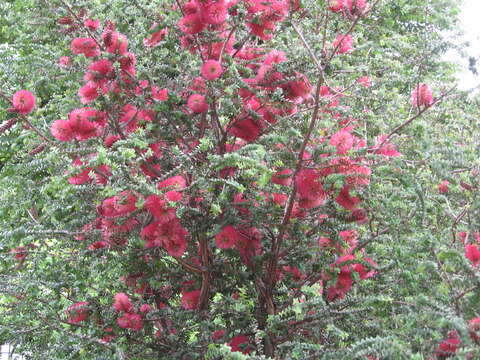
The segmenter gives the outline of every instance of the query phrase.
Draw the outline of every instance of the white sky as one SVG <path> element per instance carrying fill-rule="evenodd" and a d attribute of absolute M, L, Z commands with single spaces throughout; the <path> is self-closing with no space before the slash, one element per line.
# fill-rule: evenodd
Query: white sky
<path fill-rule="evenodd" d="M 460 6 L 462 10 L 460 16 L 462 30 L 465 32 L 464 37 L 460 40 L 470 42 L 470 48 L 466 50 L 468 55 L 477 58 L 477 68 L 480 73 L 480 0 L 463 0 L 464 5 Z M 468 59 L 462 59 L 459 55 L 454 52 L 448 52 L 445 57 L 448 60 L 457 62 L 462 66 L 462 70 L 459 72 L 458 77 L 460 81 L 459 86 L 462 89 L 466 90 L 474 87 L 480 85 L 480 75 L 475 76 L 468 69 Z"/>

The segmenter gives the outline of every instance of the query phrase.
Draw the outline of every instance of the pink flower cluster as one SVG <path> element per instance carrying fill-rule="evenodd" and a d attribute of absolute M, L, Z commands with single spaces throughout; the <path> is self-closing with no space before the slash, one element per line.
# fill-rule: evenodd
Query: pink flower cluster
<path fill-rule="evenodd" d="M 89 306 L 89 302 L 79 302 L 72 305 L 67 309 L 68 316 L 68 322 L 72 324 L 76 324 L 83 321 L 87 320 L 90 312 Z"/>
<path fill-rule="evenodd" d="M 350 17 L 354 15 L 361 15 L 368 9 L 368 5 L 366 0 L 328 0 L 328 7 L 330 11 L 337 12 L 343 12 L 344 15 Z"/>
<path fill-rule="evenodd" d="M 128 297 L 125 293 L 117 293 L 114 298 L 114 302 L 113 306 L 116 311 L 123 313 L 123 315 L 117 319 L 117 323 L 121 328 L 126 329 L 130 329 L 134 331 L 140 331 L 143 327 L 143 323 L 142 316 L 135 312 L 133 305 Z"/>
<path fill-rule="evenodd" d="M 433 97 L 431 88 L 427 84 L 423 83 L 419 83 L 412 92 L 411 97 L 411 102 L 413 107 L 418 107 L 423 106 L 428 107 L 432 105 L 433 103 Z"/>
<path fill-rule="evenodd" d="M 13 95 L 12 100 L 13 107 L 10 111 L 18 113 L 22 115 L 27 115 L 32 112 L 35 106 L 35 99 L 34 95 L 30 92 L 26 90 L 20 90 Z"/>

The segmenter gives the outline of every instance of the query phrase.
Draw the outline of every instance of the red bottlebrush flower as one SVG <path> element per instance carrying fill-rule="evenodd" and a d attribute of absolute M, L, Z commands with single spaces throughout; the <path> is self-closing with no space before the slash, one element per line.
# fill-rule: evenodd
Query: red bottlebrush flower
<path fill-rule="evenodd" d="M 130 329 L 134 331 L 140 331 L 143 327 L 143 322 L 141 317 L 139 314 L 131 313 L 125 313 L 123 316 L 117 319 L 117 324 L 122 328 L 126 329 Z"/>
<path fill-rule="evenodd" d="M 322 182 L 320 180 L 320 174 L 313 169 L 302 169 L 297 175 L 295 179 L 296 184 L 298 193 L 301 198 L 325 198 L 325 193 Z"/>
<path fill-rule="evenodd" d="M 342 157 L 344 158 L 333 158 L 329 165 L 333 166 L 325 169 L 322 173 L 323 176 L 326 176 L 334 172 L 346 175 L 345 181 L 347 185 L 354 187 L 368 185 L 369 183 L 369 178 L 371 174 L 371 169 L 367 167 L 354 164 L 349 158 Z"/>
<path fill-rule="evenodd" d="M 88 302 L 79 302 L 72 305 L 67 309 L 67 313 L 69 314 L 68 322 L 72 324 L 74 324 L 87 320 L 89 313 Z"/>
<path fill-rule="evenodd" d="M 101 216 L 113 218 L 127 215 L 136 210 L 137 209 L 135 204 L 137 200 L 136 196 L 127 191 L 123 191 L 118 195 L 105 199 L 102 204 L 98 209 Z"/>
<path fill-rule="evenodd" d="M 296 73 L 297 79 L 293 81 L 289 81 L 284 88 L 287 92 L 287 98 L 293 101 L 298 104 L 303 102 L 309 99 L 311 92 L 313 88 L 306 76 L 302 74 Z"/>
<path fill-rule="evenodd" d="M 353 147 L 354 139 L 352 135 L 347 131 L 342 129 L 336 133 L 331 136 L 329 144 L 336 147 L 337 149 L 337 154 L 340 155 L 344 155 Z"/>
<path fill-rule="evenodd" d="M 250 47 L 245 47 L 245 46 L 237 53 L 236 58 L 237 58 L 245 60 L 251 60 L 262 57 L 264 54 L 264 50 L 260 48 Z"/>
<path fill-rule="evenodd" d="M 145 314 L 151 311 L 151 306 L 147 304 L 144 304 L 140 306 L 139 310 L 140 312 Z"/>
<path fill-rule="evenodd" d="M 358 83 L 362 86 L 366 88 L 368 88 L 372 86 L 372 81 L 370 77 L 368 76 L 363 76 L 359 78 L 355 81 Z"/>
<path fill-rule="evenodd" d="M 125 124 L 125 129 L 128 134 L 136 130 L 138 126 L 138 121 L 140 117 L 140 110 L 136 108 L 136 107 L 129 104 L 128 104 L 123 107 L 122 115 L 123 114 L 120 118 L 120 122 L 124 124 Z"/>
<path fill-rule="evenodd" d="M 270 21 L 264 21 L 263 23 L 259 24 L 253 22 L 249 22 L 245 24 L 249 27 L 252 34 L 260 38 L 265 41 L 271 40 L 276 27 L 275 23 Z"/>
<path fill-rule="evenodd" d="M 228 345 L 232 348 L 232 352 L 237 352 L 235 351 L 241 352 L 244 354 L 248 354 L 251 352 L 251 348 L 249 345 L 249 338 L 246 336 L 241 334 L 232 338 Z"/>
<path fill-rule="evenodd" d="M 332 44 L 333 49 L 337 49 L 336 52 L 341 54 L 349 52 L 352 50 L 353 39 L 351 35 L 349 34 L 346 35 L 338 34 L 336 38 Z"/>
<path fill-rule="evenodd" d="M 107 333 L 100 341 L 107 343 L 109 342 L 116 337 L 113 333 L 113 329 L 110 327 L 106 328 L 103 330 Z"/>
<path fill-rule="evenodd" d="M 10 250 L 10 251 L 15 259 L 16 260 L 21 261 L 25 260 L 26 257 L 28 253 L 28 251 L 25 246 L 20 246 L 15 248 Z"/>
<path fill-rule="evenodd" d="M 95 242 L 94 242 L 87 247 L 88 250 L 98 250 L 104 248 L 108 246 L 108 243 L 104 241 L 97 241 Z"/>
<path fill-rule="evenodd" d="M 363 264 L 353 264 L 352 266 L 353 270 L 357 272 L 362 280 L 365 279 L 369 278 L 375 275 L 376 275 L 377 271 L 375 269 L 367 270 Z M 363 261 L 367 262 L 373 266 L 371 267 L 376 267 L 377 265 L 374 261 L 367 257 L 365 257 Z"/>
<path fill-rule="evenodd" d="M 265 64 L 263 64 L 258 68 L 256 78 L 250 81 L 250 85 L 260 85 L 273 90 L 278 86 L 273 85 L 282 81 L 284 77 L 280 72 L 276 71 L 274 66 Z M 290 85 L 292 81 L 284 85 L 283 87 L 290 98 L 295 98 L 295 96 L 290 89 Z M 244 82 L 249 83 L 245 79 Z"/>
<path fill-rule="evenodd" d="M 192 0 L 183 5 L 183 12 L 185 15 L 189 15 L 198 13 L 199 11 L 199 4 L 195 1 Z"/>
<path fill-rule="evenodd" d="M 100 185 L 104 185 L 107 183 L 108 179 L 112 174 L 111 172 L 111 168 L 107 165 L 101 165 L 94 169 L 96 170 L 95 171 L 96 183 Z"/>
<path fill-rule="evenodd" d="M 217 2 L 206 2 L 206 4 L 202 3 L 201 10 L 201 20 L 205 23 L 213 25 L 218 25 L 223 23 L 226 21 L 228 14 L 227 8 L 222 0 Z"/>
<path fill-rule="evenodd" d="M 13 96 L 12 100 L 13 106 L 14 111 L 18 113 L 23 115 L 27 115 L 32 112 L 32 111 L 35 106 L 35 99 L 34 95 L 30 92 L 26 90 L 21 90 L 16 92 Z"/>
<path fill-rule="evenodd" d="M 238 193 L 234 195 L 233 204 L 234 208 L 242 215 L 246 216 L 250 216 L 251 214 L 248 208 L 249 204 L 248 203 L 248 198 L 247 200 L 243 193 Z"/>
<path fill-rule="evenodd" d="M 213 341 L 216 341 L 222 338 L 225 334 L 225 330 L 221 329 L 223 330 L 217 330 L 212 333 L 211 337 Z"/>
<path fill-rule="evenodd" d="M 82 103 L 83 104 L 87 104 L 95 100 L 100 94 L 99 95 L 99 90 L 101 90 L 98 86 L 98 84 L 92 81 L 88 81 L 84 86 L 79 89 L 78 94 Z"/>
<path fill-rule="evenodd" d="M 220 63 L 218 61 L 214 60 L 207 60 L 203 65 L 201 69 L 201 73 L 204 78 L 208 80 L 214 80 L 221 76 L 222 72 L 222 67 Z"/>
<path fill-rule="evenodd" d="M 140 234 L 142 238 L 146 241 L 145 247 L 149 248 L 158 246 L 162 246 L 171 256 L 176 257 L 182 256 L 186 250 L 187 246 L 187 241 L 185 237 L 189 234 L 182 226 L 178 218 L 174 218 L 168 222 L 162 221 L 155 221 L 143 228 Z"/>
<path fill-rule="evenodd" d="M 448 185 L 450 184 L 448 180 L 443 180 L 442 182 L 437 185 L 439 193 L 444 194 L 448 193 L 449 189 Z"/>
<path fill-rule="evenodd" d="M 438 359 L 444 359 L 446 358 L 454 355 L 459 347 L 461 343 L 460 339 L 457 332 L 454 330 L 448 334 L 448 338 L 442 341 L 439 345 L 435 353 L 436 353 Z"/>
<path fill-rule="evenodd" d="M 133 310 L 133 306 L 131 302 L 128 297 L 128 295 L 122 292 L 123 293 L 117 293 L 114 297 L 114 302 L 113 306 L 117 311 L 121 311 L 127 313 L 131 313 Z"/>
<path fill-rule="evenodd" d="M 124 54 L 123 53 L 123 57 L 119 59 L 120 66 L 121 70 L 128 73 L 133 76 L 134 76 L 136 72 L 135 68 L 136 62 L 136 58 L 134 54 L 128 52 Z"/>
<path fill-rule="evenodd" d="M 332 242 L 331 239 L 330 239 L 326 237 L 320 237 L 318 240 L 318 245 L 321 247 L 327 247 L 331 246 Z"/>
<path fill-rule="evenodd" d="M 84 26 L 88 28 L 93 31 L 96 31 L 98 28 L 100 24 L 100 21 L 98 20 L 86 19 L 84 22 Z"/>
<path fill-rule="evenodd" d="M 200 16 L 197 14 L 191 14 L 184 17 L 179 21 L 178 25 L 182 31 L 186 34 L 192 35 L 196 34 L 200 32 L 204 29 L 205 25 L 201 20 Z"/>
<path fill-rule="evenodd" d="M 236 120 L 233 125 L 228 129 L 228 133 L 237 137 L 245 141 L 250 142 L 254 141 L 260 137 L 263 129 L 265 125 L 259 120 L 255 120 L 250 117 L 245 118 L 247 119 Z"/>
<path fill-rule="evenodd" d="M 480 342 L 480 335 L 478 331 L 480 330 L 480 317 L 478 317 L 471 319 L 469 322 L 469 327 L 470 335 L 473 341 L 475 341 L 478 345 Z"/>
<path fill-rule="evenodd" d="M 293 172 L 291 169 L 285 169 L 275 173 L 272 177 L 271 180 L 273 183 L 285 186 L 290 186 L 290 185 L 292 181 L 291 174 L 292 176 Z"/>
<path fill-rule="evenodd" d="M 277 50 L 273 49 L 275 50 L 270 51 L 266 56 L 264 63 L 268 65 L 275 64 L 273 63 L 278 64 L 284 62 L 287 60 L 285 53 L 282 51 Z"/>
<path fill-rule="evenodd" d="M 121 139 L 122 138 L 118 135 L 115 135 L 111 134 L 107 136 L 104 141 L 104 145 L 106 148 L 110 148 L 115 142 Z"/>
<path fill-rule="evenodd" d="M 294 280 L 299 281 L 297 280 L 302 280 L 306 278 L 306 275 L 301 272 L 297 267 L 293 266 L 283 266 L 282 269 L 285 273 L 287 273 L 291 274 L 294 279 Z"/>
<path fill-rule="evenodd" d="M 411 97 L 411 102 L 413 107 L 425 106 L 427 107 L 432 105 L 433 103 L 432 91 L 428 84 L 423 83 L 419 83 L 416 87 L 412 92 Z"/>
<path fill-rule="evenodd" d="M 184 291 L 182 292 L 182 296 L 181 303 L 183 308 L 187 310 L 193 310 L 197 309 L 201 291 L 199 288 L 198 290 L 188 291 Z"/>
<path fill-rule="evenodd" d="M 215 236 L 216 244 L 219 248 L 226 249 L 234 247 L 240 235 L 236 229 L 231 225 L 227 225 L 222 229 L 220 233 L 219 233 Z"/>
<path fill-rule="evenodd" d="M 72 18 L 68 16 L 64 16 L 57 19 L 57 24 L 64 25 L 69 25 L 73 23 L 73 19 Z"/>
<path fill-rule="evenodd" d="M 357 197 L 351 197 L 349 193 L 350 189 L 348 185 L 343 187 L 336 199 L 335 199 L 337 203 L 346 209 L 351 211 L 355 209 L 360 202 L 360 199 Z"/>
<path fill-rule="evenodd" d="M 179 231 L 184 231 L 181 233 L 175 234 L 175 236 L 167 239 L 163 241 L 163 246 L 169 255 L 173 257 L 181 257 L 185 252 L 187 248 L 187 242 L 183 234 L 187 232 L 182 228 L 179 228 L 178 227 Z"/>
<path fill-rule="evenodd" d="M 289 0 L 292 14 L 294 12 L 300 11 L 299 10 L 301 9 L 301 5 L 300 0 Z"/>
<path fill-rule="evenodd" d="M 88 167 L 87 168 L 78 174 L 68 179 L 68 182 L 73 185 L 81 185 L 87 182 L 91 182 L 90 181 L 89 173 L 92 169 Z M 83 166 L 83 162 L 78 158 L 73 161 L 73 165 L 80 167 Z"/>
<path fill-rule="evenodd" d="M 123 55 L 127 55 L 128 41 L 125 35 L 115 31 L 109 30 L 105 30 L 102 35 L 106 49 L 105 50 L 110 53 L 114 54 Z"/>
<path fill-rule="evenodd" d="M 72 130 L 70 122 L 66 120 L 57 120 L 52 123 L 51 128 L 51 134 L 57 139 L 61 141 L 69 141 L 74 138 L 73 130 Z"/>
<path fill-rule="evenodd" d="M 477 245 L 470 244 L 465 246 L 465 254 L 466 258 L 470 260 L 474 266 L 477 266 L 480 262 L 480 251 Z"/>
<path fill-rule="evenodd" d="M 94 110 L 90 108 L 82 108 L 78 109 L 74 109 L 69 115 L 68 121 L 72 130 L 73 136 L 76 140 L 83 141 L 96 136 L 100 136 L 101 128 L 105 125 L 106 121 L 104 113 Z"/>
<path fill-rule="evenodd" d="M 343 8 L 344 4 L 344 0 L 329 0 L 328 5 L 329 10 L 333 11 L 334 12 L 340 12 Z"/>
<path fill-rule="evenodd" d="M 188 98 L 187 105 L 193 113 L 202 113 L 208 110 L 208 104 L 204 96 L 200 94 L 193 94 Z"/>
<path fill-rule="evenodd" d="M 173 190 L 165 193 L 165 198 L 169 201 L 173 202 L 177 202 L 181 200 L 183 196 L 181 192 L 173 191 Z"/>
<path fill-rule="evenodd" d="M 154 194 L 147 197 L 144 204 L 145 208 L 158 220 L 163 223 L 168 222 L 176 217 L 176 212 L 174 208 L 167 207 L 166 202 L 157 195 Z"/>
<path fill-rule="evenodd" d="M 284 206 L 285 205 L 288 198 L 288 196 L 284 194 L 274 193 L 273 194 L 273 202 L 278 205 L 280 206 Z"/>
<path fill-rule="evenodd" d="M 355 15 L 359 15 L 363 14 L 367 7 L 367 5 L 366 0 L 344 0 L 345 2 L 345 6 L 351 14 Z"/>
<path fill-rule="evenodd" d="M 331 301 L 339 299 L 339 300 L 343 299 L 351 288 L 353 284 L 353 280 L 352 278 L 351 271 L 348 265 L 341 267 L 341 270 L 338 275 L 336 284 L 329 287 L 327 291 L 327 300 Z M 351 260 L 349 257 L 348 259 L 345 260 Z M 353 259 L 353 255 L 349 255 L 352 257 Z"/>
<path fill-rule="evenodd" d="M 144 247 L 149 248 L 160 246 L 163 244 L 164 234 L 163 226 L 162 225 L 166 222 L 160 221 L 154 221 L 149 224 L 142 229 L 140 235 L 146 242 Z"/>
<path fill-rule="evenodd" d="M 324 85 L 322 85 L 320 89 L 320 96 L 329 98 L 333 96 L 334 95 L 330 92 L 330 88 L 328 86 Z"/>
<path fill-rule="evenodd" d="M 114 202 L 114 208 L 116 212 L 119 216 L 122 216 L 127 215 L 136 210 L 137 208 L 135 204 L 137 200 L 137 197 L 131 193 L 127 191 L 124 191 L 114 197 L 115 201 Z"/>
<path fill-rule="evenodd" d="M 196 77 L 193 81 L 192 85 L 189 88 L 191 91 L 199 93 L 205 93 L 206 91 L 206 83 L 203 77 Z"/>
<path fill-rule="evenodd" d="M 163 102 L 168 100 L 168 90 L 166 89 L 160 89 L 156 86 L 152 86 L 151 88 L 152 98 L 157 101 L 161 101 Z"/>
<path fill-rule="evenodd" d="M 355 230 L 345 230 L 339 232 L 339 235 L 345 243 L 346 243 L 352 248 L 356 247 L 356 246 L 358 243 L 358 232 Z"/>
<path fill-rule="evenodd" d="M 100 54 L 100 49 L 97 43 L 91 38 L 77 38 L 71 41 L 71 51 L 75 54 L 84 54 L 86 58 L 87 57 L 92 57 L 99 56 Z"/>
<path fill-rule="evenodd" d="M 87 82 L 92 81 L 99 84 L 105 84 L 106 80 L 111 79 L 114 75 L 114 69 L 113 65 L 109 60 L 105 59 L 101 59 L 90 64 L 87 71 L 84 76 L 84 80 Z"/>
<path fill-rule="evenodd" d="M 368 216 L 367 211 L 361 208 L 356 208 L 351 210 L 351 215 L 345 220 L 352 222 L 352 221 L 362 224 L 366 223 L 368 220 Z"/>
<path fill-rule="evenodd" d="M 63 56 L 59 58 L 58 66 L 62 68 L 67 68 L 71 66 L 72 64 L 71 58 L 67 56 Z"/>
<path fill-rule="evenodd" d="M 184 177 L 179 175 L 178 175 L 171 177 L 157 184 L 157 188 L 159 189 L 166 188 L 170 188 L 180 190 L 184 189 L 187 186 L 186 181 Z"/>
<path fill-rule="evenodd" d="M 143 41 L 144 46 L 149 47 L 154 47 L 159 45 L 161 41 L 163 41 L 168 34 L 168 28 L 164 28 L 154 33 L 148 38 L 145 38 Z"/>
<path fill-rule="evenodd" d="M 465 244 L 466 241 L 468 236 L 468 233 L 464 231 L 462 231 L 458 233 L 457 236 L 459 240 L 462 244 Z"/>
<path fill-rule="evenodd" d="M 386 140 L 388 135 L 383 134 L 376 137 L 375 148 L 377 148 L 374 153 L 380 155 L 394 157 L 401 156 L 402 154 L 398 152 L 393 144 L 388 141 L 384 141 Z"/>
<path fill-rule="evenodd" d="M 251 261 L 251 257 L 263 254 L 262 253 L 262 246 L 261 241 L 263 236 L 257 228 L 253 227 L 239 230 L 240 235 L 234 247 L 238 250 L 243 262 L 248 266 L 252 265 Z"/>

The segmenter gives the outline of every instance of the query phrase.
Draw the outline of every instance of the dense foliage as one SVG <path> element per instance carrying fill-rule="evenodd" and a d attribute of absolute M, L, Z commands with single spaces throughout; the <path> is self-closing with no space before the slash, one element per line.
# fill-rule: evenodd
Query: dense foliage
<path fill-rule="evenodd" d="M 444 34 L 454 28 L 459 5 L 450 0 L 420 1 L 198 1 L 97 1 L 7 1 L 1 4 L 0 53 L 5 62 L 0 67 L 1 92 L 0 155 L 0 313 L 0 342 L 12 343 L 31 359 L 218 359 L 222 358 L 331 359 L 432 359 L 480 357 L 479 273 L 480 255 L 478 99 L 455 90 L 454 67 L 440 59 L 451 44 Z"/>

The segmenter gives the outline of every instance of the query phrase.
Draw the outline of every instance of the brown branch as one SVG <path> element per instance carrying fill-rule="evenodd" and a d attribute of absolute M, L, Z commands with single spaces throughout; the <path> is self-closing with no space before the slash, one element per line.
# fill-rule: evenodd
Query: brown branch
<path fill-rule="evenodd" d="M 84 23 L 79 17 L 73 10 L 71 5 L 65 0 L 59 0 L 67 10 L 75 19 L 78 23 L 81 26 L 85 29 L 91 38 L 92 38 L 102 51 L 104 51 L 104 47 L 101 44 L 97 39 L 96 37 L 87 26 L 84 25 Z"/>
<path fill-rule="evenodd" d="M 362 242 L 355 247 L 355 251 L 358 251 L 364 248 L 372 241 L 376 238 L 389 232 L 391 230 L 388 228 L 386 228 L 378 232 L 373 236 L 366 240 Z"/>
<path fill-rule="evenodd" d="M 385 143 L 389 141 L 390 138 L 412 122 L 419 117 L 429 109 L 441 101 L 454 90 L 456 89 L 456 85 L 441 95 L 441 96 L 434 100 L 432 104 L 421 109 L 413 116 L 403 123 L 394 128 L 376 148 L 371 150 L 377 150 L 381 148 Z"/>
<path fill-rule="evenodd" d="M 231 30 L 228 35 L 225 41 L 222 46 L 219 56 L 219 61 L 221 64 L 223 53 L 226 47 L 228 42 L 236 29 L 237 29 L 237 25 L 235 25 Z"/>
<path fill-rule="evenodd" d="M 210 262 L 210 258 L 208 248 L 208 238 L 201 234 L 199 242 L 200 248 L 200 252 L 202 264 L 205 268 L 205 271 L 202 272 L 202 282 L 199 301 L 198 304 L 198 308 L 200 311 L 208 308 L 208 304 L 209 300 L 211 285 L 211 275 L 209 269 Z"/>
<path fill-rule="evenodd" d="M 309 45 L 300 29 L 297 27 L 293 20 L 291 22 L 293 28 L 300 38 L 304 46 L 320 72 L 323 73 L 323 68 L 320 62 L 313 51 Z"/>
<path fill-rule="evenodd" d="M 48 142 L 52 144 L 55 143 L 50 139 L 48 138 L 44 135 L 28 120 L 27 116 L 20 114 L 18 114 L 20 119 L 26 122 L 29 127 L 35 132 L 43 139 Z M 13 104 L 12 99 L 6 94 L 2 91 L 0 91 L 0 97 L 4 98 L 5 100 L 11 104 Z"/>
<path fill-rule="evenodd" d="M 362 16 L 357 16 L 352 23 L 350 27 L 346 33 L 344 34 L 343 35 L 342 41 L 339 42 L 330 55 L 326 60 L 327 63 L 329 63 L 335 55 L 337 53 L 338 49 L 341 45 L 346 36 L 352 33 L 355 27 L 358 23 L 361 17 Z M 378 0 L 377 1 L 374 5 L 379 2 L 378 1 Z"/>
<path fill-rule="evenodd" d="M 188 263 L 184 260 L 180 258 L 176 257 L 175 256 L 175 260 L 187 270 L 194 273 L 201 274 L 207 270 L 204 268 L 199 268 L 193 265 Z"/>
<path fill-rule="evenodd" d="M 315 106 L 309 126 L 300 150 L 298 154 L 296 167 L 292 176 L 293 182 L 292 180 L 293 187 L 284 210 L 284 213 L 278 236 L 272 243 L 272 256 L 268 266 L 268 283 L 270 286 L 274 283 L 274 279 L 276 275 L 276 269 L 278 261 L 278 256 L 288 224 L 290 221 L 292 211 L 297 190 L 295 178 L 301 169 L 303 164 L 303 158 L 307 145 L 310 140 L 311 135 L 316 125 L 320 108 L 320 90 L 322 85 L 322 81 L 318 81 L 315 96 Z"/>
<path fill-rule="evenodd" d="M 23 121 L 25 121 L 30 128 L 38 135 L 44 140 L 51 144 L 54 144 L 55 142 L 48 138 L 43 134 L 30 122 L 26 116 L 22 116 Z"/>

